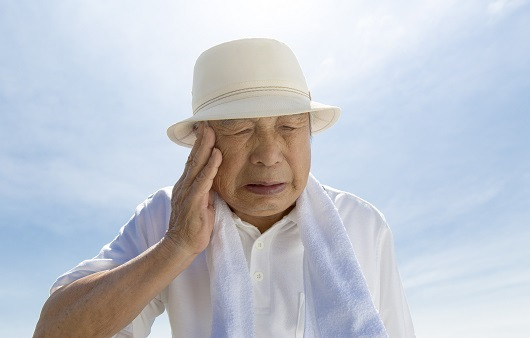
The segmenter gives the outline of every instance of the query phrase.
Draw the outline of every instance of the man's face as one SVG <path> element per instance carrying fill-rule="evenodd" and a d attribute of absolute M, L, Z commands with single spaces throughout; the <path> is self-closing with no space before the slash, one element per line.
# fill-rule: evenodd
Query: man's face
<path fill-rule="evenodd" d="M 216 147 L 221 151 L 223 158 L 222 163 L 214 180 L 213 188 L 227 203 L 240 218 L 260 228 L 267 228 L 290 211 L 306 185 L 310 168 L 311 155 L 310 146 L 310 122 L 308 113 L 295 115 L 250 119 L 210 121 L 210 125 L 216 133 Z"/>

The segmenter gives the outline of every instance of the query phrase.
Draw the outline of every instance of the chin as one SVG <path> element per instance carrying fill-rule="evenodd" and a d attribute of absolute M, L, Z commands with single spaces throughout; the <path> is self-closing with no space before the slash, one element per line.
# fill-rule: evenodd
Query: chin
<path fill-rule="evenodd" d="M 284 213 L 290 210 L 296 203 L 285 203 L 263 202 L 251 210 L 250 209 L 248 214 L 253 214 L 259 217 L 265 217 L 277 215 L 281 213 Z"/>

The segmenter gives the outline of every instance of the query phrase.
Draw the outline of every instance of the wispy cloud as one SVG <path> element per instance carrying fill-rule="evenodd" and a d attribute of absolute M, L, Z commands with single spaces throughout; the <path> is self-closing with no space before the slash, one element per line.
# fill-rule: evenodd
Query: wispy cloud
<path fill-rule="evenodd" d="M 528 4 L 528 0 L 495 0 L 488 3 L 487 7 L 487 11 L 489 15 L 496 17 L 509 15 L 511 13 L 521 7 Z"/>
<path fill-rule="evenodd" d="M 2 257 L 12 257 L 15 244 L 30 231 L 39 235 L 37 243 L 65 246 L 61 256 L 73 260 L 95 254 L 97 247 L 84 251 L 72 245 L 76 233 L 113 234 L 96 240 L 96 246 L 107 242 L 147 193 L 177 180 L 188 150 L 173 146 L 163 133 L 169 124 L 190 114 L 190 93 L 193 62 L 200 52 L 215 43 L 246 36 L 271 36 L 287 42 L 302 62 L 314 99 L 344 108 L 340 123 L 329 132 L 314 137 L 313 169 L 322 182 L 353 192 L 375 203 L 386 215 L 394 232 L 401 270 L 420 337 L 520 336 L 530 330 L 522 310 L 530 304 L 529 276 L 526 268 L 530 195 L 530 153 L 526 134 L 529 80 L 528 0 L 373 2 L 323 1 L 211 2 L 78 1 L 74 4 L 57 1 L 40 4 L 24 0 L 2 2 L 0 15 L 0 105 L 0 183 L 2 230 L 9 235 Z M 52 281 L 65 268 L 65 258 L 59 262 L 44 259 L 34 263 L 53 273 L 42 278 Z M 21 294 L 40 295 L 44 300 L 48 285 L 28 281 Z M 11 274 L 24 273 L 29 260 L 12 265 Z M 24 319 L 37 315 L 41 304 L 34 303 Z M 1 328 L 0 335 L 28 336 Z M 3 298 L 14 285 L 5 283 Z"/>

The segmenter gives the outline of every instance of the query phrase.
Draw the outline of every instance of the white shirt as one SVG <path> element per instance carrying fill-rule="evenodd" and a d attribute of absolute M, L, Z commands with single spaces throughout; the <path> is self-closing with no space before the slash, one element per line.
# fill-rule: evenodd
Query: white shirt
<path fill-rule="evenodd" d="M 303 250 L 298 227 L 289 214 L 261 235 L 257 228 L 232 215 L 241 239 L 253 286 L 255 325 L 257 337 L 302 337 L 304 329 L 304 315 Z M 351 194 L 325 187 L 328 194 L 336 206 L 345 226 L 364 275 L 375 306 L 378 311 L 390 337 L 414 337 L 413 326 L 397 268 L 394 252 L 392 236 L 382 214 L 370 204 Z M 210 337 L 212 309 L 211 308 L 209 278 L 205 254 L 201 253 L 193 263 L 148 304 L 137 318 L 119 333 L 116 337 L 147 337 L 155 318 L 166 310 L 169 316 L 173 337 Z M 122 227 L 118 236 L 101 250 L 97 256 L 80 264 L 59 278 L 53 286 L 52 291 L 75 280 L 95 272 L 113 268 L 128 261 L 158 242 L 165 234 L 169 222 L 171 193 L 171 186 L 158 191 L 137 207 L 136 212 L 128 223 Z"/>

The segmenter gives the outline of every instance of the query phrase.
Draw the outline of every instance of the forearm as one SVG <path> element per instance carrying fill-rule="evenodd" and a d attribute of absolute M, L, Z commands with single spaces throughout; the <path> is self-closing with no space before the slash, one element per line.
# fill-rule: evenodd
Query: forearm
<path fill-rule="evenodd" d="M 195 256 L 183 250 L 179 250 L 172 241 L 163 240 L 134 259 L 114 269 L 97 273 L 90 275 L 61 288 L 52 294 L 44 306 L 34 334 L 35 337 L 57 337 L 70 336 L 103 337 L 111 336 L 130 323 L 155 296 L 159 293 L 191 263 Z"/>
<path fill-rule="evenodd" d="M 38 337 L 110 337 L 131 322 L 154 297 L 191 264 L 194 258 L 208 246 L 214 223 L 214 192 L 212 188 L 213 180 L 222 161 L 221 151 L 215 147 L 215 134 L 210 127 L 206 127 L 201 123 L 197 139 L 185 165 L 185 170 L 173 189 L 171 199 L 171 212 L 166 236 L 158 243 L 134 259 L 114 269 L 93 274 L 61 288 L 53 293 L 44 306 L 34 336 Z"/>

